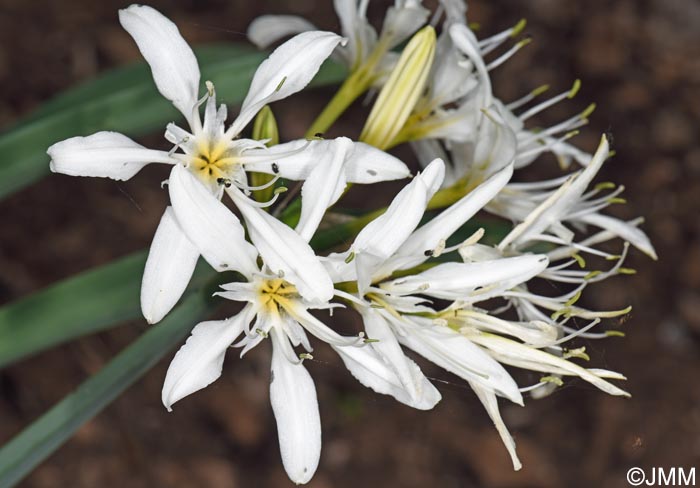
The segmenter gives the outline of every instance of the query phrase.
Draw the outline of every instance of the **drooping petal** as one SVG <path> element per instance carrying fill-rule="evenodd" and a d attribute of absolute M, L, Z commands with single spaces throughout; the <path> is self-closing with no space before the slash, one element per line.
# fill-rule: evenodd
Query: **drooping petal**
<path fill-rule="evenodd" d="M 405 356 L 396 338 L 387 321 L 376 311 L 368 307 L 361 310 L 366 333 L 374 341 L 370 345 L 384 361 L 387 366 L 393 370 L 411 399 L 411 405 L 435 405 L 441 398 L 440 394 L 424 375 L 414 362 Z"/>
<path fill-rule="evenodd" d="M 169 180 L 169 192 L 175 214 L 182 229 L 210 265 L 218 271 L 235 270 L 249 277 L 258 271 L 256 262 L 257 252 L 253 246 L 245 240 L 244 230 L 238 218 L 209 192 L 187 169 L 180 165 L 175 165 Z"/>
<path fill-rule="evenodd" d="M 198 250 L 185 235 L 177 221 L 172 207 L 167 207 L 162 217 L 153 239 L 150 249 L 143 276 L 140 296 L 142 312 L 148 323 L 153 324 L 159 322 L 172 308 L 178 301 L 187 287 L 193 273 L 200 254 Z"/>
<path fill-rule="evenodd" d="M 194 129 L 193 118 L 199 90 L 200 73 L 196 58 L 190 47 L 182 37 L 176 25 L 156 10 L 147 6 L 134 5 L 119 11 L 120 22 L 126 31 L 132 36 L 151 69 L 154 80 L 161 94 L 173 103 L 176 108 L 181 111 Z"/>
<path fill-rule="evenodd" d="M 332 152 L 332 159 L 326 164 L 316 166 L 304 183 L 301 190 L 302 198 L 302 204 L 300 218 L 295 230 L 308 243 L 316 231 L 327 209 L 339 199 L 347 184 L 343 167 L 346 160 L 346 155 L 352 146 L 352 140 L 345 138 L 338 138 L 330 148 Z"/>
<path fill-rule="evenodd" d="M 489 292 L 494 286 L 499 290 L 506 290 L 530 279 L 546 269 L 549 261 L 545 255 L 537 255 L 527 254 L 525 255 L 480 262 L 460 263 L 450 262 L 440 264 L 421 273 L 396 279 L 390 282 L 382 284 L 382 288 L 394 293 L 418 293 L 438 298 L 457 300 L 470 300 L 479 299 L 483 300 L 493 295 Z"/>
<path fill-rule="evenodd" d="M 300 294 L 307 300 L 325 302 L 333 296 L 333 284 L 327 272 L 309 245 L 292 229 L 282 222 L 251 203 L 248 198 L 233 186 L 229 192 L 247 223 L 249 235 L 263 259 L 266 266 L 276 274 L 282 272 L 285 279 L 296 286 Z"/>
<path fill-rule="evenodd" d="M 187 341 L 176 354 L 168 369 L 162 391 L 162 402 L 169 411 L 174 403 L 214 382 L 220 376 L 226 351 L 250 320 L 250 307 L 247 307 L 237 315 L 227 320 L 202 322 L 196 325 Z"/>
<path fill-rule="evenodd" d="M 265 48 L 271 45 L 277 41 L 291 35 L 303 32 L 318 30 L 314 25 L 302 17 L 290 15 L 265 15 L 255 19 L 248 28 L 247 33 L 248 39 L 259 48 Z"/>
<path fill-rule="evenodd" d="M 148 164 L 152 162 L 174 164 L 167 152 L 148 149 L 125 136 L 115 132 L 99 132 L 86 137 L 74 137 L 61 141 L 50 146 L 46 153 L 51 157 L 50 168 L 52 172 L 76 176 L 105 177 L 117 180 L 128 180 Z"/>
<path fill-rule="evenodd" d="M 312 378 L 302 364 L 289 362 L 282 351 L 281 341 L 288 340 L 273 328 L 270 332 L 273 345 L 270 388 L 270 399 L 277 425 L 281 456 L 285 470 L 292 481 L 297 484 L 307 483 L 313 476 L 317 468 L 320 457 L 321 445 L 321 424 L 315 387 Z"/>
<path fill-rule="evenodd" d="M 635 247 L 655 260 L 659 259 L 649 237 L 640 229 L 637 226 L 612 217 L 596 213 L 583 216 L 581 220 L 589 224 L 594 225 L 610 232 L 629 242 Z"/>
<path fill-rule="evenodd" d="M 409 37 L 427 22 L 430 11 L 420 5 L 420 1 L 410 1 L 408 2 L 399 2 L 394 6 L 390 6 L 387 10 L 382 29 L 382 39 L 389 42 L 390 49 L 401 43 Z"/>
<path fill-rule="evenodd" d="M 249 151 L 240 157 L 247 170 L 271 174 L 278 174 L 283 178 L 297 181 L 307 179 L 315 167 L 326 165 L 336 140 L 320 140 L 308 141 L 301 139 L 277 145 L 261 151 Z M 410 172 L 406 165 L 399 159 L 383 151 L 361 142 L 354 142 L 347 152 L 344 168 L 346 180 L 350 183 L 368 184 L 405 178 L 409 176 Z M 254 156 L 255 160 L 251 158 L 247 161 L 245 156 Z"/>
<path fill-rule="evenodd" d="M 420 325 L 408 328 L 405 333 L 397 336 L 401 343 L 440 367 L 470 382 L 475 382 L 492 391 L 520 405 L 523 405 L 522 396 L 514 380 L 500 364 L 479 347 L 462 335 L 444 326 L 432 325 L 429 320 L 423 319 Z"/>
<path fill-rule="evenodd" d="M 474 382 L 469 382 L 471 387 L 474 391 L 482 403 L 494 424 L 511 458 L 513 464 L 514 470 L 518 471 L 522 468 L 522 464 L 518 458 L 514 439 L 510 434 L 500 414 L 497 399 L 495 394 L 489 390 Z"/>
<path fill-rule="evenodd" d="M 227 132 L 233 136 L 238 135 L 264 105 L 287 97 L 301 90 L 311 81 L 318 71 L 321 65 L 343 39 L 334 33 L 319 31 L 312 31 L 299 34 L 278 47 L 258 68 L 254 76 L 238 117 Z"/>
<path fill-rule="evenodd" d="M 420 410 L 431 410 L 441 398 L 440 393 L 425 379 L 423 386 L 425 392 L 430 391 L 431 395 L 424 395 L 418 398 L 419 402 L 415 401 L 402 384 L 395 371 L 389 367 L 373 348 L 366 346 L 362 347 L 348 346 L 331 346 L 339 355 L 348 371 L 363 385 L 378 393 L 392 396 L 398 401 L 404 404 Z M 414 375 L 422 375 L 418 366 L 411 360 L 407 359 L 410 368 L 414 371 Z"/>

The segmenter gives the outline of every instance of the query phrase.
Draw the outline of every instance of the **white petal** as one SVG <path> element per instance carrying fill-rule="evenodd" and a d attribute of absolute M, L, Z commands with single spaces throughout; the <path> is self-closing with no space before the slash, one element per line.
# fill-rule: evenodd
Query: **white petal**
<path fill-rule="evenodd" d="M 428 202 L 439 187 L 444 176 L 444 163 L 440 160 L 435 160 L 396 196 L 385 213 L 371 222 L 358 234 L 353 245 L 354 252 L 364 252 L 385 259 L 395 252 L 404 242 L 420 222 Z"/>
<path fill-rule="evenodd" d="M 161 94 L 173 103 L 176 108 L 181 111 L 192 127 L 193 114 L 198 97 L 200 73 L 196 58 L 190 47 L 182 37 L 176 25 L 159 12 L 148 6 L 133 5 L 128 8 L 119 11 L 120 22 L 124 28 L 135 40 L 142 54 L 150 66 L 154 80 Z"/>
<path fill-rule="evenodd" d="M 588 166 L 582 171 L 573 176 L 548 198 L 543 202 L 520 224 L 513 229 L 499 244 L 499 248 L 503 249 L 508 245 L 527 242 L 532 237 L 542 233 L 555 224 L 560 224 L 562 219 L 566 214 L 578 201 L 609 155 L 609 146 L 606 137 L 602 136 L 600 144 Z"/>
<path fill-rule="evenodd" d="M 238 135 L 263 106 L 274 101 L 282 99 L 301 90 L 311 81 L 318 71 L 321 65 L 343 39 L 339 36 L 329 32 L 313 31 L 299 34 L 278 47 L 258 68 L 254 76 L 238 117 L 233 123 L 228 132 L 233 136 Z"/>
<path fill-rule="evenodd" d="M 285 279 L 296 286 L 300 294 L 309 301 L 327 302 L 333 295 L 333 284 L 327 272 L 309 245 L 295 231 L 279 220 L 254 205 L 236 188 L 232 187 L 229 192 L 246 221 L 250 237 L 263 259 L 265 265 L 271 269 L 273 273 L 277 274 L 282 271 Z"/>
<path fill-rule="evenodd" d="M 513 171 L 512 164 L 501 170 L 432 220 L 418 229 L 408 238 L 397 252 L 397 256 L 408 256 L 415 255 L 417 259 L 401 266 L 406 268 L 415 266 L 426 260 L 425 251 L 435 249 L 441 241 L 445 241 L 474 215 L 486 205 L 506 184 L 510 180 Z"/>
<path fill-rule="evenodd" d="M 522 469 L 522 465 L 517 455 L 515 446 L 515 442 L 509 432 L 500 414 L 496 395 L 487 389 L 474 382 L 470 382 L 470 385 L 475 392 L 482 403 L 494 424 L 511 458 L 513 465 L 515 471 Z"/>
<path fill-rule="evenodd" d="M 387 366 L 393 370 L 411 399 L 411 405 L 434 406 L 441 398 L 439 392 L 427 379 L 413 361 L 407 358 L 403 352 L 394 334 L 386 320 L 376 311 L 370 308 L 366 308 L 361 310 L 366 333 L 369 338 L 376 341 L 370 344 Z"/>
<path fill-rule="evenodd" d="M 433 387 L 431 394 L 420 397 L 421 402 L 416 403 L 403 386 L 395 371 L 386 364 L 373 348 L 366 346 L 362 347 L 348 346 L 331 346 L 339 354 L 349 372 L 363 385 L 378 393 L 389 395 L 393 397 L 398 401 L 414 408 L 422 410 L 430 410 L 441 398 L 440 393 Z M 417 365 L 412 360 L 406 359 L 416 375 L 422 375 Z M 426 379 L 424 385 L 426 393 L 433 386 Z"/>
<path fill-rule="evenodd" d="M 250 25 L 247 31 L 248 39 L 259 48 L 266 48 L 277 41 L 290 35 L 297 34 L 303 32 L 317 30 L 314 25 L 302 17 L 290 15 L 265 15 L 255 19 Z"/>
<path fill-rule="evenodd" d="M 409 37 L 427 21 L 430 11 L 420 5 L 420 2 L 410 2 L 402 6 L 392 6 L 387 9 L 382 30 L 382 38 L 386 38 L 389 42 L 389 46 L 392 48 L 401 43 Z"/>
<path fill-rule="evenodd" d="M 396 279 L 388 283 L 382 284 L 382 288 L 395 293 L 418 293 L 438 298 L 457 300 L 477 299 L 482 300 L 493 296 L 492 288 L 504 291 L 530 279 L 546 269 L 549 261 L 545 255 L 527 255 L 505 258 L 489 261 L 462 263 L 449 262 L 440 264 L 428 270 L 418 274 Z"/>
<path fill-rule="evenodd" d="M 238 218 L 224 205 L 213 196 L 187 169 L 180 165 L 174 165 L 169 181 L 169 192 L 175 214 L 180 225 L 187 236 L 211 266 L 218 271 L 232 270 L 242 272 L 247 278 L 258 271 L 256 260 L 257 253 L 254 247 L 245 240 L 244 230 Z"/>
<path fill-rule="evenodd" d="M 237 315 L 227 320 L 202 322 L 196 325 L 187 341 L 176 354 L 167 371 L 162 393 L 162 402 L 169 411 L 173 404 L 183 398 L 209 385 L 221 375 L 222 367 L 226 351 L 233 342 L 240 334 L 250 317 L 250 309 L 246 308 Z"/>
<path fill-rule="evenodd" d="M 307 242 L 311 240 L 327 209 L 339 199 L 347 184 L 343 168 L 347 153 L 352 147 L 352 141 L 346 138 L 338 138 L 330 148 L 332 159 L 325 164 L 316 166 L 302 186 L 302 207 L 299 221 L 295 231 Z"/>
<path fill-rule="evenodd" d="M 117 180 L 128 180 L 148 164 L 153 162 L 173 164 L 173 161 L 166 152 L 148 149 L 125 136 L 115 132 L 99 132 L 86 137 L 74 137 L 54 144 L 46 151 L 51 158 L 50 167 L 52 172 L 76 176 L 106 177 Z"/>
<path fill-rule="evenodd" d="M 187 287 L 193 273 L 200 254 L 198 250 L 190 241 L 179 226 L 172 208 L 167 207 L 162 217 L 153 239 L 150 249 L 143 276 L 140 296 L 142 312 L 148 323 L 152 324 L 160 321 L 172 308 L 178 301 Z"/>
<path fill-rule="evenodd" d="M 657 261 L 658 257 L 650 240 L 644 232 L 636 226 L 612 217 L 595 213 L 586 215 L 581 218 L 582 221 L 596 226 L 611 232 L 623 239 L 629 242 L 638 249 L 652 258 Z"/>
<path fill-rule="evenodd" d="M 285 310 L 289 313 L 291 317 L 317 338 L 331 345 L 339 345 L 343 346 L 358 345 L 361 341 L 361 337 L 351 337 L 342 336 L 326 325 L 318 319 L 309 313 L 307 309 L 297 301 L 290 300 L 285 306 Z"/>
<path fill-rule="evenodd" d="M 272 328 L 273 353 L 271 368 L 270 399 L 277 425 L 281 456 L 285 470 L 292 481 L 297 484 L 307 483 L 313 476 L 318 466 L 321 448 L 321 424 L 315 387 L 310 375 L 303 365 L 291 363 L 283 353 L 281 341 L 287 341 L 286 337 L 278 337 L 279 332 Z"/>
<path fill-rule="evenodd" d="M 314 168 L 326 164 L 333 147 L 337 140 L 319 140 L 309 141 L 301 139 L 277 145 L 265 150 L 257 151 L 250 151 L 242 155 L 241 159 L 247 171 L 255 171 L 270 174 L 278 174 L 283 178 L 299 181 L 307 179 Z M 410 175 L 410 171 L 402 161 L 387 153 L 367 144 L 355 141 L 346 153 L 345 176 L 349 183 L 368 184 L 405 178 Z M 250 162 L 246 161 L 246 156 L 254 156 L 256 160 Z M 276 162 L 276 171 L 272 167 L 272 162 Z"/>
<path fill-rule="evenodd" d="M 475 382 L 518 404 L 522 405 L 522 396 L 515 382 L 502 366 L 483 350 L 462 335 L 444 326 L 433 325 L 427 320 L 423 320 L 421 325 L 412 327 L 403 334 L 398 335 L 399 342 L 439 366 L 470 382 Z"/>
<path fill-rule="evenodd" d="M 467 334 L 472 341 L 486 348 L 501 362 L 522 368 L 549 374 L 558 374 L 578 376 L 584 380 L 592 384 L 606 393 L 617 396 L 631 396 L 627 392 L 604 380 L 597 375 L 598 371 L 586 369 L 570 361 L 509 339 L 486 333 Z M 620 379 L 619 375 L 613 378 Z"/>

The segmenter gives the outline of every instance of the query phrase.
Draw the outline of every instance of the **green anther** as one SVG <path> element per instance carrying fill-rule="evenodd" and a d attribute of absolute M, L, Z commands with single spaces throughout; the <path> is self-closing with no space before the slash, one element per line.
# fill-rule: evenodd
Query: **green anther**
<path fill-rule="evenodd" d="M 287 77 L 285 75 L 275 89 L 275 92 L 278 92 L 283 86 L 286 81 Z"/>
<path fill-rule="evenodd" d="M 480 23 L 476 22 L 472 22 L 468 24 L 469 29 L 473 31 L 478 31 L 482 28 L 481 27 Z"/>
<path fill-rule="evenodd" d="M 609 330 L 604 332 L 607 337 L 625 337 L 626 335 L 624 332 L 615 330 Z"/>
<path fill-rule="evenodd" d="M 580 118 L 582 119 L 586 119 L 595 111 L 596 107 L 596 103 L 592 103 L 581 113 Z"/>
<path fill-rule="evenodd" d="M 520 41 L 516 44 L 517 48 L 521 48 L 526 46 L 527 45 L 532 42 L 532 38 L 526 38 Z"/>
<path fill-rule="evenodd" d="M 546 84 L 545 84 L 536 88 L 531 92 L 531 96 L 536 97 L 544 93 L 550 89 L 550 85 Z"/>
<path fill-rule="evenodd" d="M 345 263 L 348 264 L 354 260 L 355 256 L 355 252 L 353 251 L 351 251 L 345 260 Z"/>
<path fill-rule="evenodd" d="M 582 292 L 580 289 L 579 291 L 566 302 L 565 301 L 565 305 L 567 308 L 572 306 L 581 298 Z"/>
<path fill-rule="evenodd" d="M 568 309 L 562 309 L 552 313 L 550 317 L 552 320 L 556 320 L 563 316 L 568 316 L 572 310 Z"/>
<path fill-rule="evenodd" d="M 580 79 L 576 79 L 574 82 L 572 87 L 569 92 L 567 96 L 570 99 L 574 98 L 577 94 L 581 87 L 581 83 Z"/>
<path fill-rule="evenodd" d="M 267 332 L 259 328 L 255 330 L 257 334 L 265 338 L 268 338 L 268 334 Z"/>
<path fill-rule="evenodd" d="M 589 280 L 603 273 L 599 270 L 595 270 L 587 274 L 582 278 L 585 280 Z"/>
<path fill-rule="evenodd" d="M 373 343 L 377 343 L 381 341 L 378 339 L 365 338 L 364 340 L 363 338 L 363 343 L 368 344 Z"/>
<path fill-rule="evenodd" d="M 628 201 L 624 198 L 618 197 L 615 197 L 607 199 L 607 202 L 610 204 L 626 204 L 627 202 Z"/>
<path fill-rule="evenodd" d="M 618 273 L 626 275 L 632 275 L 637 273 L 637 270 L 632 268 L 622 268 L 622 267 L 618 269 Z"/>
<path fill-rule="evenodd" d="M 623 257 L 620 255 L 609 255 L 611 256 L 606 256 L 606 258 L 605 259 L 609 261 L 615 261 L 620 259 Z"/>
<path fill-rule="evenodd" d="M 608 159 L 613 157 L 618 153 L 614 150 L 610 150 L 608 153 L 607 157 Z"/>
<path fill-rule="evenodd" d="M 566 133 L 564 137 L 567 139 L 574 137 L 580 134 L 580 130 L 576 129 Z"/>
<path fill-rule="evenodd" d="M 556 376 L 545 376 L 540 378 L 540 382 L 543 383 L 552 383 L 558 386 L 562 386 L 564 381 L 560 378 Z"/>
<path fill-rule="evenodd" d="M 288 191 L 288 188 L 284 186 L 282 186 L 275 188 L 274 193 L 275 194 L 280 194 L 284 193 Z"/>
<path fill-rule="evenodd" d="M 585 351 L 585 347 L 581 347 L 574 349 L 566 350 L 563 355 L 564 359 L 572 358 L 577 358 L 585 360 L 590 362 L 590 357 Z"/>
<path fill-rule="evenodd" d="M 580 268 L 584 269 L 586 266 L 586 262 L 585 260 L 581 255 L 577 254 L 573 254 L 571 257 L 577 262 Z"/>
<path fill-rule="evenodd" d="M 616 184 L 612 182 L 602 182 L 597 184 L 596 184 L 594 188 L 596 191 L 607 190 L 615 189 L 616 188 Z"/>
<path fill-rule="evenodd" d="M 524 18 L 519 20 L 513 28 L 510 37 L 515 37 L 517 36 L 523 31 L 527 24 L 527 20 Z"/>
<path fill-rule="evenodd" d="M 313 355 L 312 355 L 309 353 L 300 353 L 299 356 L 300 359 L 304 360 L 308 359 L 309 360 L 313 360 Z"/>

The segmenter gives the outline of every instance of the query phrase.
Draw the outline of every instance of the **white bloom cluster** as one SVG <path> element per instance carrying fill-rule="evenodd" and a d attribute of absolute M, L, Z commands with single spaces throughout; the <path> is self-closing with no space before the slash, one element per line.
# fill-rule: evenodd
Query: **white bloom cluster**
<path fill-rule="evenodd" d="M 184 116 L 190 130 L 168 123 L 164 137 L 175 146 L 169 151 L 147 149 L 121 134 L 106 132 L 65 140 L 48 148 L 53 172 L 127 180 L 152 161 L 172 165 L 167 184 L 172 207 L 166 209 L 154 237 L 143 277 L 141 303 L 146 321 L 156 323 L 169 313 L 185 291 L 200 255 L 218 272 L 236 271 L 243 279 L 224 285 L 217 296 L 242 303 L 242 310 L 231 319 L 200 322 L 170 363 L 161 398 L 167 408 L 220 377 L 225 355 L 231 344 L 243 354 L 269 338 L 272 345 L 270 399 L 277 423 L 283 464 L 292 482 L 308 483 L 319 464 L 321 431 L 315 386 L 302 361 L 313 358 L 309 334 L 334 348 L 351 374 L 369 388 L 417 409 L 432 409 L 442 396 L 405 351 L 410 350 L 468 382 L 496 425 L 517 470 L 520 466 L 513 441 L 500 416 L 497 397 L 522 405 L 524 392 L 540 397 L 562 383 L 561 376 L 577 376 L 612 395 L 628 395 L 607 380 L 624 380 L 617 372 L 581 367 L 570 359 L 588 359 L 584 348 L 565 348 L 570 338 L 608 336 L 589 331 L 604 318 L 626 314 L 628 310 L 596 312 L 575 305 L 587 284 L 632 271 L 622 267 L 629 243 L 655 258 L 652 245 L 638 226 L 640 221 L 623 222 L 601 213 L 607 205 L 618 202 L 622 188 L 607 183 L 588 188 L 610 152 L 606 136 L 592 157 L 566 142 L 587 118 L 590 110 L 543 130 L 526 129 L 525 122 L 535 114 L 576 93 L 578 87 L 519 113 L 542 89 L 506 105 L 492 94 L 489 73 L 525 45 L 521 40 L 490 62 L 485 59 L 519 34 L 523 24 L 480 41 L 466 24 L 466 6 L 459 0 L 443 0 L 433 16 L 418 0 L 395 0 L 378 35 L 366 19 L 367 0 L 335 0 L 343 36 L 320 31 L 303 18 L 267 15 L 253 22 L 248 36 L 262 46 L 293 34 L 258 67 L 237 119 L 226 127 L 226 106 L 217 106 L 214 86 L 208 81 L 200 98 L 200 72 L 195 56 L 173 23 L 150 7 L 132 6 L 120 12 L 120 19 L 150 65 L 157 88 Z M 330 55 L 348 65 L 353 93 L 342 87 L 338 93 L 353 98 L 366 89 L 379 91 L 361 140 L 305 138 L 271 146 L 270 141 L 240 138 L 241 133 L 266 105 L 303 90 Z M 350 186 L 410 177 L 407 165 L 384 151 L 400 143 L 411 143 L 423 167 L 384 210 L 370 216 L 346 250 L 318 255 L 309 244 L 328 211 Z M 513 172 L 528 165 L 545 152 L 555 153 L 565 169 L 574 160 L 585 169 L 557 179 L 530 183 L 511 183 Z M 263 202 L 253 198 L 257 192 L 273 189 L 281 179 L 302 181 L 299 221 L 293 229 L 279 218 L 278 190 Z M 482 209 L 513 223 L 511 231 L 496 245 L 481 244 L 484 228 L 468 236 L 460 231 Z M 365 329 L 354 336 L 344 336 L 309 311 L 348 307 L 358 312 Z M 571 291 L 553 298 L 532 291 L 538 279 L 571 284 Z M 543 374 L 532 386 L 519 387 L 503 364 Z M 607 271 L 585 271 L 584 253 L 615 262 Z M 612 255 L 597 246 L 616 237 L 624 241 L 620 255 Z M 267 174 L 264 184 L 254 186 L 252 175 Z M 341 112 L 353 100 L 343 100 L 330 108 Z M 226 193 L 242 219 L 221 201 Z M 325 129 L 341 114 L 325 113 Z M 600 228 L 599 233 L 585 235 L 588 226 Z M 445 16 L 440 36 L 433 28 Z M 394 49 L 408 39 L 402 53 Z"/>

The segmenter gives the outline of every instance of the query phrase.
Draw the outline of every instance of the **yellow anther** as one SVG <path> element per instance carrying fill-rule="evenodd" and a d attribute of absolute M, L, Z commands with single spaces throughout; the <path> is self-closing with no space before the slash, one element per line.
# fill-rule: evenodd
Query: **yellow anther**
<path fill-rule="evenodd" d="M 521 18 L 512 29 L 512 31 L 510 35 L 511 37 L 515 37 L 517 36 L 523 31 L 527 24 L 527 20 L 525 18 Z"/>
<path fill-rule="evenodd" d="M 540 382 L 543 383 L 550 383 L 554 384 L 558 386 L 562 386 L 563 385 L 563 381 L 560 377 L 556 376 L 545 376 L 540 378 Z"/>
<path fill-rule="evenodd" d="M 584 258 L 580 255 L 578 254 L 574 254 L 570 257 L 576 261 L 580 268 L 582 268 L 582 269 L 586 267 L 586 262 Z"/>
<path fill-rule="evenodd" d="M 580 79 L 576 79 L 573 84 L 572 87 L 568 93 L 567 98 L 571 99 L 575 97 L 579 91 L 581 87 L 581 83 Z"/>
<path fill-rule="evenodd" d="M 607 330 L 609 331 L 605 331 L 605 335 L 609 337 L 625 337 L 626 335 L 624 332 L 615 330 Z"/>
<path fill-rule="evenodd" d="M 596 103 L 592 103 L 581 113 L 580 118 L 582 119 L 586 119 L 595 111 L 596 107 Z"/>
<path fill-rule="evenodd" d="M 531 91 L 531 96 L 536 97 L 546 92 L 550 89 L 550 85 L 546 84 L 545 84 L 538 87 Z"/>

